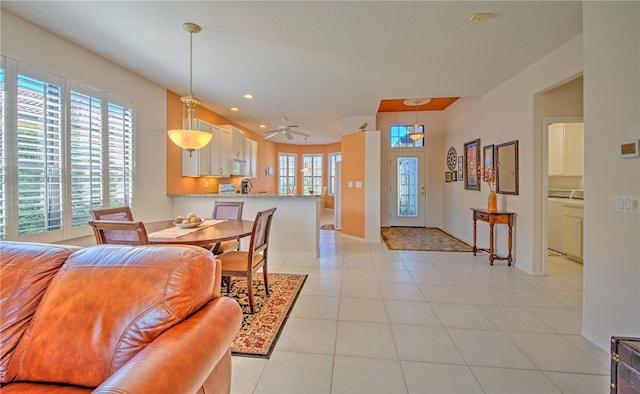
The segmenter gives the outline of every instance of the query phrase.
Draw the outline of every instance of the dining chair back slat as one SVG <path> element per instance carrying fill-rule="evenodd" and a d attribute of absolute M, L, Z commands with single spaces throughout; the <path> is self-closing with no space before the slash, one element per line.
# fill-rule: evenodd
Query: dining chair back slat
<path fill-rule="evenodd" d="M 240 201 L 215 201 L 211 219 L 226 220 L 242 220 L 242 214 L 244 202 Z M 240 246 L 240 239 L 219 242 L 210 246 L 210 250 L 216 255 L 223 253 L 230 250 L 239 250 Z"/>
<path fill-rule="evenodd" d="M 95 220 L 100 220 L 123 221 L 133 221 L 133 215 L 131 209 L 127 206 L 120 207 L 102 209 L 92 210 L 92 215 Z"/>
<path fill-rule="evenodd" d="M 147 232 L 143 222 L 129 221 L 99 220 L 94 220 L 89 222 L 94 232 L 97 244 L 139 245 L 148 245 L 149 241 Z"/>

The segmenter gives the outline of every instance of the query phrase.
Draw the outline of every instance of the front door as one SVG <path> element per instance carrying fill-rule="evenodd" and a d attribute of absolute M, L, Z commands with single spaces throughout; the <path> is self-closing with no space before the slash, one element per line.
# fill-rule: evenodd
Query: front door
<path fill-rule="evenodd" d="M 426 227 L 426 179 L 425 175 L 426 167 L 426 152 L 422 151 L 391 151 L 390 180 L 389 184 L 391 185 L 390 196 L 390 218 L 389 223 L 392 226 Z"/>

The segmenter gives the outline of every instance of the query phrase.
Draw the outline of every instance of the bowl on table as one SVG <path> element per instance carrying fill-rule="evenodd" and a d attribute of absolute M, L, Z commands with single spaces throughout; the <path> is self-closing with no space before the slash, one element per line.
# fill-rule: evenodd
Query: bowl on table
<path fill-rule="evenodd" d="M 179 223 L 174 223 L 177 227 L 185 229 L 195 228 L 199 226 L 204 222 L 202 221 L 198 221 L 200 222 Z"/>

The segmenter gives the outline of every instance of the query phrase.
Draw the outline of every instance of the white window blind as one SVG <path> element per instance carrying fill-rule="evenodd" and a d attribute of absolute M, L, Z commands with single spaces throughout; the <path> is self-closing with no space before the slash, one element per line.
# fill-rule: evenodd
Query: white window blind
<path fill-rule="evenodd" d="M 62 138 L 63 108 L 61 83 L 52 83 L 34 78 L 18 73 L 17 80 L 17 189 L 18 235 L 27 235 L 62 229 L 62 197 L 63 193 L 62 176 Z"/>
<path fill-rule="evenodd" d="M 83 234 L 85 229 L 74 229 L 87 226 L 93 209 L 118 206 L 132 206 L 134 123 L 134 106 L 132 102 L 86 86 L 0 55 L 0 239 L 18 240 L 23 235 L 30 240 L 48 242 L 65 239 Z"/>
<path fill-rule="evenodd" d="M 70 149 L 71 183 L 71 201 L 72 223 L 74 227 L 86 225 L 91 218 L 91 210 L 103 208 L 103 188 L 102 184 L 103 176 L 103 129 L 102 100 L 73 90 L 70 93 Z"/>
<path fill-rule="evenodd" d="M 296 191 L 296 155 L 294 154 L 279 153 L 278 157 L 279 159 L 278 175 L 279 179 L 279 193 L 284 195 L 289 194 L 294 194 Z"/>
<path fill-rule="evenodd" d="M 129 102 L 129 107 L 110 102 L 108 106 L 108 144 L 109 150 L 108 154 L 109 160 L 109 199 L 111 207 L 120 206 L 131 206 L 132 202 L 133 155 L 133 105 Z"/>

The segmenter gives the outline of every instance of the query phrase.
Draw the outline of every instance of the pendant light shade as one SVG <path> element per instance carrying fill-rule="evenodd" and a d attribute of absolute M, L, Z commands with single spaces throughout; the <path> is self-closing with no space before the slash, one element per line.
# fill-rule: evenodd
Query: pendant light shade
<path fill-rule="evenodd" d="M 190 33 L 189 71 L 189 95 L 181 97 L 183 105 L 183 112 L 182 116 L 183 122 L 183 129 L 177 129 L 169 130 L 168 134 L 172 142 L 181 148 L 189 151 L 189 156 L 195 150 L 203 148 L 211 141 L 212 135 L 207 132 L 199 130 L 198 108 L 201 103 L 193 97 L 192 80 L 192 54 L 193 50 L 192 37 L 194 33 L 198 33 L 201 29 L 199 25 L 192 23 L 183 23 L 183 29 Z"/>
<path fill-rule="evenodd" d="M 419 131 L 420 126 L 418 123 L 418 106 L 423 105 L 431 101 L 431 99 L 420 98 L 418 99 L 407 99 L 402 102 L 409 107 L 410 105 L 415 106 L 415 114 L 416 112 L 415 122 L 413 126 L 413 131 L 408 134 L 409 138 L 413 141 L 418 141 L 424 138 L 424 132 Z"/>

